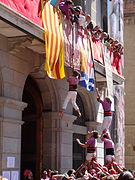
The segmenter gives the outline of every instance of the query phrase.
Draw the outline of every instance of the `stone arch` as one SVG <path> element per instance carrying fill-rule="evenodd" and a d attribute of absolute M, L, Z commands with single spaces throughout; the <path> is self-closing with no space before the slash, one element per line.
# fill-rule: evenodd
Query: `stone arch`
<path fill-rule="evenodd" d="M 26 80 L 24 86 L 22 100 L 27 103 L 27 107 L 22 113 L 22 121 L 25 123 L 22 125 L 21 146 L 21 169 L 22 173 L 20 174 L 23 174 L 24 169 L 31 169 L 34 175 L 34 179 L 39 179 L 40 175 L 40 171 L 38 171 L 42 168 L 41 164 L 42 156 L 42 116 L 43 106 L 41 94 L 39 87 L 34 78 L 29 75 Z"/>
<path fill-rule="evenodd" d="M 38 84 L 40 89 L 43 102 L 43 108 L 45 112 L 56 112 L 60 110 L 60 104 L 61 100 L 60 102 L 61 97 L 58 90 L 57 85 L 57 80 L 50 79 L 48 76 L 45 76 L 45 78 L 37 78 L 36 81 Z"/>
<path fill-rule="evenodd" d="M 42 168 L 49 168 L 54 169 L 52 168 L 57 168 L 58 164 L 57 163 L 57 154 L 58 148 L 55 152 L 54 149 L 54 143 L 57 147 L 57 137 L 59 140 L 59 136 L 56 136 L 56 132 L 54 129 L 55 124 L 57 126 L 55 123 L 57 122 L 58 115 L 57 111 L 58 112 L 60 108 L 60 98 L 61 98 L 59 90 L 59 85 L 61 85 L 61 81 L 57 80 L 50 79 L 50 78 L 41 72 L 39 72 L 35 74 L 33 73 L 31 73 L 32 78 L 33 77 L 37 84 L 39 88 L 41 95 L 43 105 L 42 114 L 42 149 L 43 153 L 42 160 Z M 54 151 L 53 153 L 51 152 Z"/>
<path fill-rule="evenodd" d="M 84 108 L 85 113 L 85 117 L 86 121 L 95 121 L 96 119 L 96 110 L 97 112 L 96 108 L 95 95 L 93 92 L 88 92 L 86 89 L 82 88 L 78 90 L 78 92 L 84 105 L 85 105 L 85 110 Z"/>

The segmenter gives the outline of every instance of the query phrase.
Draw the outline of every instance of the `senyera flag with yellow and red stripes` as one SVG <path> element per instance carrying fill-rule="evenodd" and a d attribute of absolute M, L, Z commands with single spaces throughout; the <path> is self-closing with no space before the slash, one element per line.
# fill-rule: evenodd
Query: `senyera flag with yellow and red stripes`
<path fill-rule="evenodd" d="M 61 79 L 65 77 L 64 64 L 64 38 L 62 26 L 62 18 L 61 13 L 59 9 L 51 5 L 49 1 L 47 1 L 41 0 L 42 13 L 42 17 L 43 25 L 45 29 L 45 49 L 46 55 L 45 66 L 45 70 L 50 78 L 57 79 Z"/>

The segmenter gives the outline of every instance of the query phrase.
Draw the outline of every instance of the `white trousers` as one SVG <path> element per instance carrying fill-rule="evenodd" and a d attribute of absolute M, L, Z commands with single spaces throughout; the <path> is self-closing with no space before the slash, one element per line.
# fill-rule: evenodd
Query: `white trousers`
<path fill-rule="evenodd" d="M 66 109 L 67 106 L 70 100 L 71 100 L 72 105 L 76 111 L 77 110 L 79 109 L 79 108 L 76 103 L 77 91 L 68 91 L 68 93 L 66 97 L 62 108 L 65 109 Z"/>
<path fill-rule="evenodd" d="M 96 152 L 92 153 L 87 153 L 86 158 L 87 161 L 91 161 L 92 159 L 96 157 Z"/>
<path fill-rule="evenodd" d="M 105 160 L 109 162 L 113 162 L 115 159 L 114 155 L 106 155 Z"/>
<path fill-rule="evenodd" d="M 107 129 L 105 130 L 109 130 L 109 128 L 111 124 L 112 120 L 112 116 L 105 116 L 103 121 L 102 125 L 101 129 L 102 127 L 102 130 Z"/>

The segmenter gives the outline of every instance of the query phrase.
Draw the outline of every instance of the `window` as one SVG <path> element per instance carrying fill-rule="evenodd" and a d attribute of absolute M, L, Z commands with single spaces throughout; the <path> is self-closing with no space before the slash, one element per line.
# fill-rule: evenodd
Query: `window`
<path fill-rule="evenodd" d="M 103 31 L 108 32 L 108 26 L 107 13 L 107 0 L 101 0 L 101 5 L 102 19 L 102 27 Z"/>

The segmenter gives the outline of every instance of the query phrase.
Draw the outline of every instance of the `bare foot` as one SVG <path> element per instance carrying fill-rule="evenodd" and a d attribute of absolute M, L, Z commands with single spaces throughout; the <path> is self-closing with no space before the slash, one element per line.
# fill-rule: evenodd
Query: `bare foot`
<path fill-rule="evenodd" d="M 77 110 L 77 117 L 81 117 L 81 113 L 80 110 Z"/>

